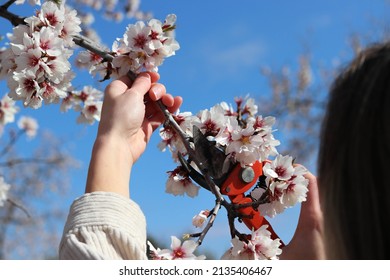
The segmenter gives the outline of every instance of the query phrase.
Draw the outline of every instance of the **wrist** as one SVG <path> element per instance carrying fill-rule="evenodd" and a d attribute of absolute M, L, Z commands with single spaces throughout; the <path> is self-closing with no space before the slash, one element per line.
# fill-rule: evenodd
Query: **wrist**
<path fill-rule="evenodd" d="M 120 136 L 108 133 L 102 134 L 98 134 L 95 140 L 92 152 L 99 152 L 99 150 L 108 150 L 116 154 L 124 161 L 132 165 L 133 163 L 131 147 L 128 140 L 124 137 L 120 137 Z"/>
<path fill-rule="evenodd" d="M 129 197 L 129 188 L 131 169 L 133 164 L 133 160 L 129 144 L 122 138 L 107 134 L 101 135 L 98 134 L 92 150 L 91 160 L 89 168 L 86 188 L 86 192 L 105 191 L 118 193 Z"/>

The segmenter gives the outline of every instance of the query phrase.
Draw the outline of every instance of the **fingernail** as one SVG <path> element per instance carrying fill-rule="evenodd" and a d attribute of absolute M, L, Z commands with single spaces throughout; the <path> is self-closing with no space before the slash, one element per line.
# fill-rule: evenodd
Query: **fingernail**
<path fill-rule="evenodd" d="M 144 72 L 140 74 L 139 73 L 139 77 L 144 77 L 149 79 L 150 81 L 151 79 L 151 77 L 148 73 Z"/>
<path fill-rule="evenodd" d="M 159 86 L 155 86 L 151 88 L 151 96 L 150 96 L 154 101 L 158 99 L 161 94 L 161 88 Z"/>

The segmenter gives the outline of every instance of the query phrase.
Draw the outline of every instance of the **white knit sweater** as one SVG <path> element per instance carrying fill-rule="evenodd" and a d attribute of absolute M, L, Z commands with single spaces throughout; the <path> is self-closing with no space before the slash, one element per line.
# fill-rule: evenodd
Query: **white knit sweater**
<path fill-rule="evenodd" d="M 65 226 L 59 249 L 59 258 L 79 260 L 84 259 L 146 259 L 146 223 L 145 218 L 139 206 L 133 201 L 119 194 L 103 192 L 94 192 L 82 196 L 74 201 L 71 207 Z"/>

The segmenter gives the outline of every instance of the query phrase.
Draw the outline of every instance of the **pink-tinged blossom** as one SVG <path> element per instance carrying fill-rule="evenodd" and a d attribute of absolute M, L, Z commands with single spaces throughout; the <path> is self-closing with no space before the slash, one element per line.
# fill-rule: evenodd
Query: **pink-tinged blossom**
<path fill-rule="evenodd" d="M 38 94 L 40 88 L 36 77 L 34 72 L 30 70 L 26 70 L 28 71 L 16 72 L 14 73 L 13 78 L 17 85 L 15 89 L 10 93 L 10 97 L 16 100 L 24 100 L 24 105 L 34 107 L 32 108 L 37 108 L 41 105 L 42 99 Z M 12 89 L 12 87 L 9 88 Z"/>
<path fill-rule="evenodd" d="M 199 125 L 197 125 L 205 136 L 211 136 L 215 137 L 224 126 L 225 122 L 225 111 L 222 106 L 219 104 L 214 106 L 209 110 L 204 110 L 200 111 L 197 115 L 199 119 Z"/>
<path fill-rule="evenodd" d="M 149 251 L 149 257 L 153 260 L 162 260 L 162 257 L 160 255 L 161 249 L 159 248 L 155 248 L 153 244 L 148 240 L 147 239 L 147 243 Z"/>
<path fill-rule="evenodd" d="M 237 161 L 244 165 L 249 165 L 253 163 L 257 160 L 259 160 L 259 147 L 264 143 L 263 138 L 259 135 L 254 133 L 255 131 L 253 126 L 249 126 L 242 128 L 235 119 L 230 118 L 233 123 L 233 130 L 230 135 L 231 139 L 227 146 L 226 151 L 227 154 L 234 154 Z"/>
<path fill-rule="evenodd" d="M 270 163 L 266 163 L 263 168 L 264 175 L 281 180 L 285 180 L 289 179 L 293 175 L 294 169 L 293 165 L 292 164 L 293 158 L 290 156 L 286 156 L 278 155 L 275 160 L 274 160 Z"/>
<path fill-rule="evenodd" d="M 62 112 L 65 112 L 72 108 L 76 111 L 81 112 L 77 120 L 78 123 L 92 124 L 96 121 L 100 121 L 101 112 L 102 106 L 102 102 L 103 92 L 94 88 L 90 86 L 85 86 L 82 90 L 76 91 L 68 92 L 67 96 L 62 99 L 61 108 L 60 108 Z"/>
<path fill-rule="evenodd" d="M 176 196 L 178 195 L 182 195 L 186 194 L 190 197 L 194 197 L 198 195 L 199 189 L 200 187 L 195 185 L 189 177 L 187 172 L 180 166 L 175 169 L 176 170 L 170 171 L 168 172 L 169 176 L 168 180 L 166 184 L 166 192 L 172 194 Z"/>
<path fill-rule="evenodd" d="M 4 126 L 8 123 L 10 123 L 14 122 L 15 118 L 15 114 L 19 111 L 19 108 L 15 105 L 15 101 L 12 99 L 7 95 L 5 95 L 0 101 L 0 126 Z"/>
<path fill-rule="evenodd" d="M 36 17 L 31 17 L 26 20 L 32 28 L 43 25 L 51 27 L 56 30 L 61 34 L 63 28 L 65 23 L 65 9 L 63 5 L 58 6 L 58 5 L 51 1 L 43 3 L 41 10 L 38 12 Z M 72 24 L 71 22 L 66 24 Z"/>
<path fill-rule="evenodd" d="M 80 51 L 77 57 L 76 62 L 77 66 L 81 68 L 89 69 L 94 66 L 102 62 L 103 60 L 104 59 L 100 56 L 96 54 L 89 51 Z"/>
<path fill-rule="evenodd" d="M 80 22 L 76 16 L 76 12 L 72 10 L 66 10 L 63 4 L 58 6 L 50 1 L 43 3 L 40 11 L 34 16 L 30 17 L 25 20 L 28 26 L 19 26 L 14 28 L 14 32 L 10 37 L 10 47 L 12 51 L 12 60 L 8 60 L 7 69 L 2 69 L 1 74 L 5 73 L 9 75 L 12 70 L 12 77 L 8 79 L 8 85 L 10 89 L 10 97 L 16 100 L 24 100 L 24 105 L 34 108 L 39 108 L 44 100 L 45 104 L 55 103 L 67 96 L 66 92 L 70 85 L 70 79 L 74 76 L 71 75 L 69 58 L 74 51 L 68 48 L 73 44 L 71 36 L 75 34 L 81 30 L 79 26 Z"/>
<path fill-rule="evenodd" d="M 219 105 L 222 109 L 224 111 L 224 115 L 228 117 L 233 116 L 237 116 L 237 112 L 235 112 L 231 104 L 229 104 L 226 102 L 223 102 L 219 103 Z"/>
<path fill-rule="evenodd" d="M 157 71 L 159 66 L 163 63 L 164 59 L 175 54 L 175 51 L 179 49 L 179 45 L 173 36 L 172 32 L 168 32 L 168 30 L 174 29 L 174 23 L 177 17 L 173 15 L 169 15 L 167 18 L 173 23 L 167 24 L 166 22 L 162 23 L 159 20 L 153 19 L 146 23 L 139 21 L 134 24 L 128 25 L 125 34 L 113 44 L 113 52 L 115 55 L 113 62 L 114 72 L 121 72 L 132 70 L 135 74 L 145 70 L 148 71 Z"/>
<path fill-rule="evenodd" d="M 6 183 L 3 177 L 4 176 L 0 176 L 0 207 L 4 206 L 5 201 L 8 199 L 8 192 L 10 188 L 10 185 Z"/>
<path fill-rule="evenodd" d="M 227 260 L 274 260 L 278 258 L 282 251 L 280 248 L 281 243 L 279 238 L 274 240 L 271 237 L 271 233 L 267 229 L 268 225 L 263 225 L 257 230 L 252 232 L 250 240 L 249 239 L 247 243 L 240 240 L 236 237 L 232 239 L 232 243 L 233 247 L 228 250 L 220 259 Z"/>
<path fill-rule="evenodd" d="M 102 101 L 97 101 L 89 100 L 84 103 L 84 107 L 81 112 L 77 120 L 78 124 L 79 123 L 93 124 L 96 121 L 100 121 L 101 112 L 102 106 Z"/>
<path fill-rule="evenodd" d="M 19 129 L 24 130 L 27 136 L 31 139 L 35 137 L 37 133 L 38 128 L 38 124 L 36 120 L 35 119 L 30 117 L 23 116 L 19 119 L 18 124 Z"/>
<path fill-rule="evenodd" d="M 158 146 L 161 151 L 165 151 L 167 147 L 172 154 L 174 161 L 178 161 L 177 154 L 179 153 L 184 156 L 188 153 L 183 143 L 180 138 L 177 134 L 171 127 L 167 126 L 161 128 L 159 133 L 162 140 L 158 145 Z M 192 137 L 192 131 L 193 125 L 199 126 L 199 120 L 197 116 L 193 116 L 190 112 L 183 112 L 173 116 L 175 120 L 180 127 L 188 136 Z"/>
<path fill-rule="evenodd" d="M 210 213 L 211 212 L 207 210 L 203 210 L 196 215 L 192 218 L 192 223 L 195 227 L 199 228 L 203 226 L 206 220 L 207 220 Z"/>
<path fill-rule="evenodd" d="M 260 188 L 255 188 L 251 193 L 251 197 L 256 200 L 267 198 L 266 202 L 259 205 L 258 209 L 262 215 L 272 217 L 283 212 L 287 208 L 291 207 L 298 203 L 305 201 L 308 189 L 308 180 L 303 176 L 307 173 L 307 169 L 299 165 L 295 167 L 292 164 L 292 158 L 288 156 L 283 156 L 279 155 L 273 162 L 264 164 L 263 172 L 266 177 L 265 183 L 266 181 L 267 190 Z"/>
<path fill-rule="evenodd" d="M 158 254 L 163 260 L 204 260 L 206 256 L 200 255 L 202 256 L 195 256 L 193 252 L 197 249 L 198 245 L 195 241 L 191 240 L 187 240 L 182 243 L 177 237 L 173 236 L 171 238 L 171 249 L 164 249 L 159 251 Z"/>
<path fill-rule="evenodd" d="M 286 182 L 280 181 L 273 181 L 269 183 L 267 181 L 267 184 L 269 184 L 268 193 L 268 203 L 260 204 L 258 208 L 258 211 L 264 216 L 274 217 L 274 216 L 283 212 L 287 207 L 282 202 L 283 197 L 285 189 L 287 188 L 287 186 Z M 255 191 L 255 190 L 251 192 L 251 195 L 254 200 L 258 200 L 259 199 L 258 195 L 262 192 L 258 191 Z"/>
<path fill-rule="evenodd" d="M 258 110 L 258 106 L 256 104 L 254 99 L 252 98 L 246 98 L 243 107 L 242 112 L 243 114 L 247 114 L 251 116 L 253 116 L 257 114 Z"/>
<path fill-rule="evenodd" d="M 151 27 L 146 25 L 143 21 L 139 21 L 134 24 L 129 25 L 124 36 L 125 42 L 128 47 L 132 50 L 137 52 L 138 51 L 145 52 L 148 54 L 152 53 L 156 48 L 154 48 L 154 46 L 151 42 L 149 35 L 151 31 Z"/>
<path fill-rule="evenodd" d="M 66 6 L 65 7 L 65 16 L 64 20 L 65 24 L 64 24 L 60 34 L 60 37 L 66 41 L 68 46 L 70 46 L 70 47 L 74 46 L 73 36 L 78 34 L 82 31 L 80 26 L 81 24 L 81 20 L 77 15 L 77 11 Z"/>
<path fill-rule="evenodd" d="M 9 77 L 11 72 L 16 68 L 15 62 L 14 60 L 15 56 L 11 49 L 9 48 L 1 48 L 0 51 L 0 79 L 5 79 Z"/>
<path fill-rule="evenodd" d="M 294 168 L 294 173 L 292 177 L 287 182 L 287 186 L 285 190 L 285 194 L 283 195 L 282 202 L 287 207 L 291 207 L 298 203 L 300 203 L 306 200 L 308 189 L 308 185 L 309 181 L 303 176 L 307 173 L 307 169 L 299 165 Z"/>

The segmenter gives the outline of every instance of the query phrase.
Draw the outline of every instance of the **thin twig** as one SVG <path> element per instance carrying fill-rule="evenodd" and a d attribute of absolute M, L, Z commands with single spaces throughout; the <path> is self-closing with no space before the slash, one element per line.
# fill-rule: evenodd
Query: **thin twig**
<path fill-rule="evenodd" d="M 38 158 L 19 158 L 11 159 L 9 160 L 4 162 L 0 162 L 0 166 L 7 167 L 11 168 L 12 167 L 19 164 L 31 163 L 42 164 L 49 164 L 47 165 L 53 164 L 57 164 L 64 160 L 64 158 L 60 157 L 52 159 Z"/>
<path fill-rule="evenodd" d="M 13 13 L 8 11 L 9 6 L 13 4 L 15 1 L 16 0 L 11 0 L 4 4 L 5 5 L 0 6 L 0 17 L 2 17 L 10 21 L 13 26 L 21 25 L 22 24 L 26 24 L 23 18 Z"/>
<path fill-rule="evenodd" d="M 22 134 L 24 134 L 25 130 L 19 130 L 18 133 L 11 135 L 11 137 L 8 143 L 3 149 L 0 153 L 0 158 L 7 154 L 15 144 Z"/>
<path fill-rule="evenodd" d="M 211 228 L 212 227 L 216 217 L 220 208 L 220 202 L 217 200 L 215 204 L 214 208 L 211 213 L 211 215 L 209 219 L 207 224 L 201 233 L 197 241 L 199 247 L 202 244 L 203 240 L 208 232 Z"/>
<path fill-rule="evenodd" d="M 86 37 L 80 34 L 76 35 L 72 37 L 75 44 L 88 50 L 98 55 L 106 61 L 111 62 L 114 58 L 114 56 L 110 54 L 106 51 L 101 48 L 103 47 L 98 46 L 97 43 Z"/>
<path fill-rule="evenodd" d="M 25 213 L 28 218 L 31 218 L 31 216 L 27 209 L 21 204 L 18 202 L 10 198 L 6 198 L 8 199 L 6 201 L 10 203 L 13 206 L 20 209 L 21 210 Z"/>

